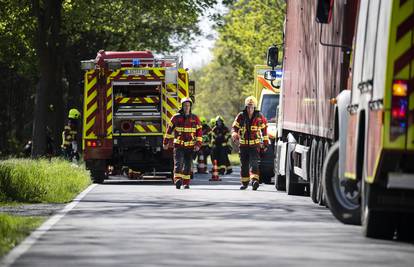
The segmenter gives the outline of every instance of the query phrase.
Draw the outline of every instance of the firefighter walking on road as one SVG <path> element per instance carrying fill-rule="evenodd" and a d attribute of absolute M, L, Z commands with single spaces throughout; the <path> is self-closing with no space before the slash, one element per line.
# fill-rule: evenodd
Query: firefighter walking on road
<path fill-rule="evenodd" d="M 196 115 L 191 113 L 192 101 L 190 98 L 185 98 L 181 100 L 181 110 L 171 118 L 163 142 L 163 148 L 167 149 L 174 146 L 174 182 L 177 189 L 180 189 L 183 184 L 186 190 L 189 188 L 191 176 L 193 155 L 200 150 L 202 143 L 202 127 L 199 119 Z"/>
<path fill-rule="evenodd" d="M 207 157 L 210 155 L 211 151 L 211 146 L 210 148 L 211 142 L 211 129 L 205 117 L 200 117 L 200 121 L 202 126 L 202 144 L 201 148 L 197 154 L 198 158 L 197 160 L 198 164 L 197 166 L 198 172 L 199 173 L 207 173 Z"/>
<path fill-rule="evenodd" d="M 258 163 L 261 148 L 266 150 L 269 143 L 269 139 L 267 135 L 267 122 L 262 113 L 256 110 L 257 102 L 256 97 L 250 96 L 245 99 L 245 109 L 236 116 L 232 126 L 232 138 L 236 145 L 240 146 L 241 176 L 241 185 L 240 190 L 246 190 L 251 180 L 253 190 L 257 190 L 259 186 L 259 170 Z"/>
<path fill-rule="evenodd" d="M 80 157 L 78 151 L 77 135 L 78 129 L 78 125 L 81 114 L 77 109 L 70 109 L 68 116 L 68 120 L 66 124 L 62 133 L 62 143 L 61 147 L 64 158 L 71 161 L 75 158 L 78 162 Z"/>
<path fill-rule="evenodd" d="M 228 174 L 232 173 L 232 169 L 230 163 L 228 155 L 229 153 L 229 146 L 228 141 L 230 138 L 230 130 L 225 126 L 223 118 L 221 116 L 217 116 L 215 121 L 217 122 L 212 130 L 212 154 L 214 155 L 214 159 L 216 159 L 218 163 L 219 174 L 224 174 L 224 173 Z"/>

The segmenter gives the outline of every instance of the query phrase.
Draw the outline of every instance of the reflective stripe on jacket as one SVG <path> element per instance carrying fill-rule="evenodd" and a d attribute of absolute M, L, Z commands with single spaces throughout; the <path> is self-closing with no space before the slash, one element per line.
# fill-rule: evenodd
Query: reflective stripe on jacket
<path fill-rule="evenodd" d="M 62 133 L 62 143 L 61 147 L 64 148 L 66 148 L 70 146 L 72 142 L 72 141 L 76 141 L 77 130 L 76 130 L 75 126 L 65 125 L 64 130 Z"/>
<path fill-rule="evenodd" d="M 258 146 L 262 142 L 266 147 L 269 143 L 269 138 L 267 134 L 267 121 L 263 114 L 258 111 L 254 111 L 252 118 L 250 120 L 248 117 L 247 111 L 243 111 L 238 114 L 235 119 L 232 126 L 232 131 L 238 133 L 240 137 L 240 146 Z"/>
<path fill-rule="evenodd" d="M 164 137 L 163 144 L 165 145 L 173 140 L 174 146 L 177 147 L 182 147 L 191 148 L 197 145 L 197 146 L 201 147 L 202 141 L 202 127 L 199 119 L 196 115 L 192 114 L 186 116 L 180 113 L 176 113 L 172 118 L 167 128 L 166 133 Z"/>

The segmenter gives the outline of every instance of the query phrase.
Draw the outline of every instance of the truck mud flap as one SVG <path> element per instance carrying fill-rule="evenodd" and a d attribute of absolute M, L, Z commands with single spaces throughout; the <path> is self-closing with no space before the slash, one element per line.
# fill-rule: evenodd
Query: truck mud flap
<path fill-rule="evenodd" d="M 309 147 L 297 144 L 296 144 L 295 148 L 293 152 L 295 153 L 294 158 L 294 174 L 298 175 L 298 176 L 307 181 L 308 181 L 308 175 L 307 168 L 309 160 L 308 158 L 309 156 Z"/>
<path fill-rule="evenodd" d="M 286 174 L 286 158 L 287 146 L 287 142 L 284 142 L 280 140 L 277 141 L 276 150 L 275 167 L 276 175 L 280 175 L 282 176 Z"/>

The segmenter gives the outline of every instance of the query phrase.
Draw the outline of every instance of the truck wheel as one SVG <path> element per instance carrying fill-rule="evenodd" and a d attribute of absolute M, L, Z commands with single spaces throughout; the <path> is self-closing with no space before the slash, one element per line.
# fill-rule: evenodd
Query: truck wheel
<path fill-rule="evenodd" d="M 395 224 L 394 220 L 396 216 L 393 215 L 393 213 L 379 210 L 372 209 L 372 204 L 375 200 L 380 190 L 377 185 L 365 183 L 365 179 L 362 183 L 363 184 L 361 201 L 362 203 L 362 214 L 361 218 L 363 234 L 367 237 L 382 239 L 392 239 L 394 235 L 395 229 Z"/>
<path fill-rule="evenodd" d="M 286 189 L 286 176 L 282 175 L 276 175 L 275 178 L 275 188 L 279 191 L 285 191 Z"/>
<path fill-rule="evenodd" d="M 104 181 L 106 177 L 106 172 L 101 170 L 90 170 L 91 174 L 91 177 L 94 183 L 102 184 Z"/>
<path fill-rule="evenodd" d="M 274 176 L 272 172 L 268 171 L 266 172 L 262 172 L 260 176 L 260 181 L 266 184 L 271 184 L 271 180 L 273 176 Z"/>
<path fill-rule="evenodd" d="M 316 162 L 317 147 L 318 143 L 314 138 L 312 141 L 310 154 L 309 169 L 309 186 L 310 196 L 312 200 L 314 203 L 318 203 L 317 198 L 317 189 L 315 180 L 316 178 L 316 168 L 317 160 Z"/>
<path fill-rule="evenodd" d="M 412 228 L 413 228 L 414 222 L 414 214 L 410 213 L 403 213 L 401 214 L 400 215 L 400 219 L 397 230 L 398 240 L 405 241 L 410 241 L 408 242 L 414 241 L 414 232 Z"/>
<path fill-rule="evenodd" d="M 319 182 L 319 186 L 318 193 L 319 191 L 318 198 L 318 204 L 321 206 L 325 206 L 326 200 L 325 191 L 324 193 L 322 182 L 322 178 L 321 176 Z M 329 144 L 326 142 L 325 141 L 323 148 L 323 152 L 321 158 L 321 169 L 322 171 L 323 166 L 325 159 L 329 151 Z M 321 170 L 321 174 L 322 174 L 322 172 Z"/>
<path fill-rule="evenodd" d="M 330 148 L 323 166 L 322 178 L 322 182 L 328 205 L 333 215 L 341 222 L 347 224 L 360 225 L 360 211 L 359 194 L 346 188 L 346 183 L 345 179 L 339 179 L 339 142 L 337 142 Z"/>

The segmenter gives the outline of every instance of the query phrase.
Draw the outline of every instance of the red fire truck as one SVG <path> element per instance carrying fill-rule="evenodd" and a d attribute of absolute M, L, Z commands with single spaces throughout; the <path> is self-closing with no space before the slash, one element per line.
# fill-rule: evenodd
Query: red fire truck
<path fill-rule="evenodd" d="M 100 50 L 95 59 L 80 62 L 85 71 L 84 80 L 83 141 L 83 151 L 84 159 L 94 181 L 100 183 L 105 179 L 108 166 L 112 166 L 117 170 L 127 168 L 141 174 L 149 172 L 158 174 L 162 173 L 169 175 L 172 169 L 172 151 L 163 151 L 162 146 L 162 139 L 169 121 L 179 108 L 180 99 L 187 97 L 194 97 L 194 86 L 189 88 L 188 72 L 183 68 L 179 57 L 167 57 L 157 58 L 149 51 L 110 52 Z"/>

